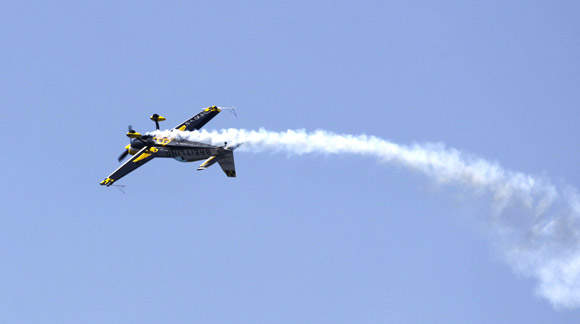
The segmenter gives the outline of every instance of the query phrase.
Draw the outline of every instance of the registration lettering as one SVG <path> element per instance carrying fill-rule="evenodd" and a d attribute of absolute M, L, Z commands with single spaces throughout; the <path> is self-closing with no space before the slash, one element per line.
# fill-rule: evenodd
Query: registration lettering
<path fill-rule="evenodd" d="M 211 150 L 209 149 L 185 149 L 181 150 L 172 150 L 168 151 L 168 154 L 172 157 L 179 157 L 207 155 L 211 155 Z"/>

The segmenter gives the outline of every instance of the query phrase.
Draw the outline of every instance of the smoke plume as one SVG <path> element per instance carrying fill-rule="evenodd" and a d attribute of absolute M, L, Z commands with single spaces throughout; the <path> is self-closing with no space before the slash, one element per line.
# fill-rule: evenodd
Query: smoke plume
<path fill-rule="evenodd" d="M 503 169 L 499 164 L 437 144 L 416 144 L 408 146 L 396 144 L 377 137 L 364 135 L 341 135 L 319 130 L 312 132 L 301 130 L 290 130 L 283 132 L 274 132 L 261 129 L 257 131 L 238 129 L 228 129 L 219 131 L 172 132 L 168 131 L 155 132 L 159 135 L 175 137 L 192 141 L 221 145 L 226 141 L 231 144 L 243 143 L 239 150 L 250 151 L 280 151 L 298 154 L 312 153 L 343 154 L 347 153 L 374 156 L 384 163 L 393 163 L 421 172 L 438 183 L 460 185 L 492 196 L 495 212 L 491 220 L 492 234 L 499 244 L 505 259 L 515 272 L 534 278 L 538 281 L 536 293 L 547 300 L 556 308 L 580 308 L 580 196 L 574 187 L 554 186 L 548 179 Z"/>

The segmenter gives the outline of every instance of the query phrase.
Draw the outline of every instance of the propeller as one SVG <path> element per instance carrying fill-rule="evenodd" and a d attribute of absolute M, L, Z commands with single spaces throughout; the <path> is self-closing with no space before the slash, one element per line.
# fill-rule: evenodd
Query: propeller
<path fill-rule="evenodd" d="M 124 150 L 118 158 L 118 161 L 121 162 L 128 154 L 129 153 L 128 150 Z"/>
<path fill-rule="evenodd" d="M 121 162 L 128 154 L 129 153 L 128 148 L 122 152 L 118 158 L 118 161 Z M 128 133 L 135 133 L 135 130 L 132 129 L 132 125 L 128 125 Z M 129 139 L 129 145 L 131 145 L 131 139 Z"/>

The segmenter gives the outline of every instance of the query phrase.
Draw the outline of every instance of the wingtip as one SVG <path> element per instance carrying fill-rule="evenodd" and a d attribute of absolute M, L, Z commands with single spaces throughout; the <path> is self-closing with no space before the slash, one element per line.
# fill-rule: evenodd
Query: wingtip
<path fill-rule="evenodd" d="M 106 179 L 100 182 L 100 185 L 104 185 L 108 187 L 112 185 L 113 184 L 115 180 L 110 178 L 106 178 Z"/>

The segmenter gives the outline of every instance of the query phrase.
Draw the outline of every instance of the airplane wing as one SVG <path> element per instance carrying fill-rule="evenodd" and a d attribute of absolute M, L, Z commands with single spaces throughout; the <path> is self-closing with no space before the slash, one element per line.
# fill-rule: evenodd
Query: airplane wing
<path fill-rule="evenodd" d="M 221 111 L 217 106 L 213 106 L 204 109 L 203 111 L 185 121 L 174 128 L 175 129 L 183 131 L 190 131 L 197 130 L 201 128 Z"/>
<path fill-rule="evenodd" d="M 104 180 L 99 184 L 109 186 L 115 182 L 144 164 L 153 159 L 157 155 L 158 149 L 154 147 L 144 147 L 132 157 L 111 174 Z"/>

